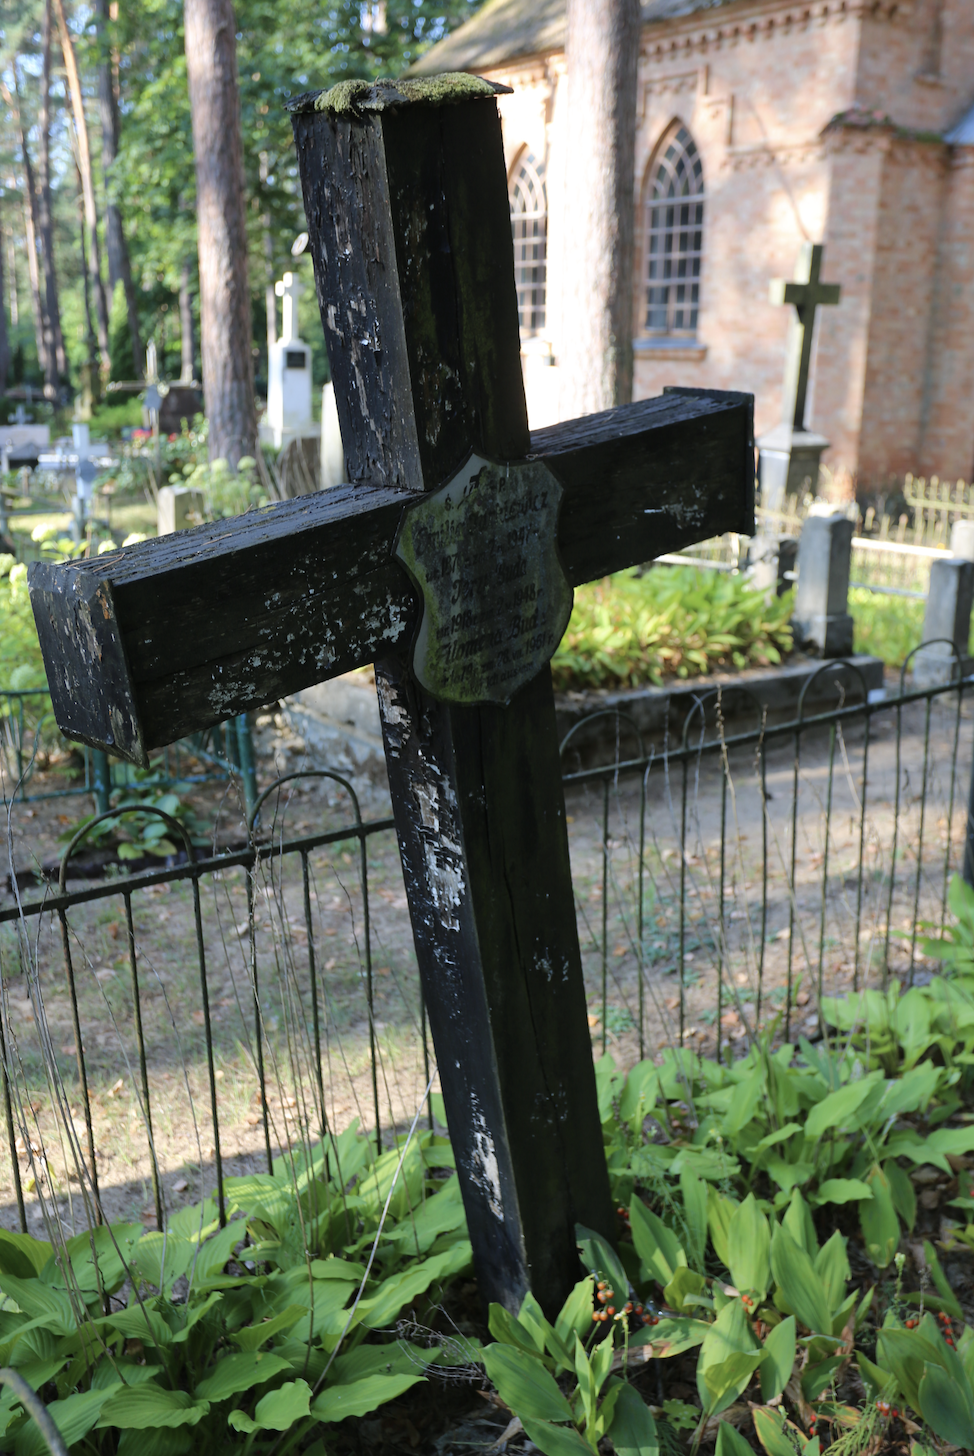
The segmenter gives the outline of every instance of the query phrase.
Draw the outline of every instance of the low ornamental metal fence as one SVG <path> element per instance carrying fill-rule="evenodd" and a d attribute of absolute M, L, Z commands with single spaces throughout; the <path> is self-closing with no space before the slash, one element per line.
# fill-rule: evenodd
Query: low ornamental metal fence
<path fill-rule="evenodd" d="M 31 782 L 36 772 L 39 754 L 45 746 L 62 744 L 55 723 L 49 690 L 45 688 L 21 690 L 0 689 L 0 804 L 16 801 L 26 803 L 91 794 L 100 813 L 108 810 L 111 793 L 140 783 L 136 770 L 120 762 L 111 762 L 106 754 L 81 745 L 71 745 L 80 761 L 73 777 L 55 787 L 31 793 Z M 248 808 L 252 810 L 258 793 L 253 744 L 246 714 L 215 728 L 172 745 L 153 757 L 151 778 L 158 787 L 185 785 L 240 775 Z"/>
<path fill-rule="evenodd" d="M 310 769 L 274 781 L 254 804 L 246 848 L 199 857 L 178 823 L 166 818 L 167 835 L 183 849 L 181 862 L 93 884 L 72 884 L 71 863 L 93 825 L 80 831 L 63 854 L 59 884 L 29 895 L 12 880 L 0 902 L 0 1066 L 7 1149 L 0 1170 L 0 1221 L 34 1229 L 54 1219 L 73 1229 L 80 1206 L 89 1218 L 140 1217 L 159 1226 L 186 1197 L 212 1197 L 222 1218 L 227 1173 L 271 1167 L 276 1150 L 327 1138 L 357 1118 L 379 1149 L 422 1101 L 432 1063 L 392 820 L 386 813 L 365 819 L 352 784 L 334 772 Z M 679 1045 L 712 1057 L 740 1056 L 754 1038 L 828 1037 L 827 995 L 930 978 L 937 967 L 924 946 L 946 923 L 949 876 L 962 865 L 968 834 L 974 676 L 919 690 L 871 702 L 854 667 L 836 662 L 819 670 L 836 691 L 829 711 L 805 713 L 809 684 L 791 721 L 770 723 L 744 688 L 701 693 L 686 719 L 647 742 L 633 718 L 620 712 L 597 714 L 574 727 L 563 744 L 566 808 L 593 1049 L 627 1065 Z"/>

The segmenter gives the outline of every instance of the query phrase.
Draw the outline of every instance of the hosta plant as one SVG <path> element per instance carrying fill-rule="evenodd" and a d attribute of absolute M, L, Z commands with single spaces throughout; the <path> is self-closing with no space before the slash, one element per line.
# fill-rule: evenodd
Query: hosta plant
<path fill-rule="evenodd" d="M 471 1255 L 455 1176 L 431 1182 L 429 1168 L 448 1168 L 453 1156 L 444 1141 L 428 1134 L 373 1161 L 368 1142 L 351 1128 L 314 1158 L 280 1161 L 272 1174 L 227 1180 L 229 1222 L 222 1228 L 212 1200 L 174 1214 L 164 1234 L 130 1224 L 97 1227 L 57 1245 L 0 1230 L 0 1364 L 15 1367 L 42 1397 L 67 1444 L 98 1453 L 177 1456 L 194 1448 L 256 1452 L 306 1443 L 316 1428 L 372 1411 L 424 1379 L 424 1369 L 446 1354 L 387 1336 L 404 1307 L 469 1267 Z M 40 1434 L 8 1390 L 0 1400 L 0 1449 L 41 1456 Z"/>

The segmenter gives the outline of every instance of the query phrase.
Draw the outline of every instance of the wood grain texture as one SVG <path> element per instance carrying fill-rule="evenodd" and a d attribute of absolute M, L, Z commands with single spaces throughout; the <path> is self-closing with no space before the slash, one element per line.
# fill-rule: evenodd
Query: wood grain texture
<path fill-rule="evenodd" d="M 391 554 L 407 498 L 396 489 L 362 485 L 344 487 L 146 542 L 91 560 L 29 567 L 31 594 L 43 589 L 45 617 L 56 618 L 59 585 L 65 587 L 64 611 L 73 611 L 74 592 L 108 582 L 128 668 L 125 702 L 134 703 L 139 729 L 130 739 L 147 751 L 392 652 L 406 652 L 415 628 L 419 604 L 405 575 Z M 533 433 L 529 451 L 549 465 L 566 488 L 558 544 L 570 582 L 577 585 L 699 540 L 702 529 L 751 531 L 750 397 L 672 394 Z M 74 701 L 56 709 L 64 732 L 125 754 L 124 744 L 98 740 L 104 721 L 95 701 L 103 692 L 98 662 L 85 657 L 83 638 L 57 635 L 57 663 L 51 678 L 63 677 L 73 650 Z"/>

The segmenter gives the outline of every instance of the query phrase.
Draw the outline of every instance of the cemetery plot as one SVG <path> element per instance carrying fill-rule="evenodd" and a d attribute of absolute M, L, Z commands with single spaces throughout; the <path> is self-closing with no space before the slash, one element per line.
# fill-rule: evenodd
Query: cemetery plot
<path fill-rule="evenodd" d="M 921 980 L 933 970 L 912 932 L 918 920 L 941 924 L 946 873 L 961 860 L 972 736 L 970 708 L 945 691 L 926 702 L 877 708 L 870 715 L 865 818 L 862 822 L 863 717 L 802 732 L 797 815 L 794 803 L 795 747 L 792 732 L 765 742 L 766 825 L 761 814 L 759 735 L 729 750 L 726 777 L 718 754 L 653 755 L 630 773 L 600 770 L 567 786 L 568 827 L 591 1043 L 595 1056 L 608 1049 L 623 1069 L 681 1042 L 705 1055 L 743 1053 L 754 1030 L 778 1024 L 778 1036 L 818 1036 L 818 997 L 894 978 Z M 266 1088 L 267 1134 L 260 1091 L 246 866 L 231 863 L 201 877 L 201 904 L 223 1174 L 265 1168 L 267 1152 L 317 1135 L 322 1105 L 335 1132 L 357 1119 L 364 1130 L 405 1128 L 418 1108 L 432 1064 L 398 854 L 390 827 L 366 837 L 367 928 L 357 839 L 346 839 L 308 851 L 308 916 L 301 848 L 261 864 L 251 894 Z M 215 1148 L 193 902 L 187 881 L 164 881 L 131 895 L 154 1138 L 166 1208 L 176 1209 L 216 1186 Z M 152 1166 L 138 1104 L 141 1085 L 123 895 L 106 885 L 107 894 L 67 912 L 102 1194 L 109 1216 L 155 1219 Z M 28 1124 L 59 1175 L 65 1218 L 80 1216 L 38 1054 L 38 1027 L 11 918 L 0 924 L 6 1035 L 13 1038 Z M 27 921 L 54 1051 L 81 1140 L 86 1136 L 58 919 L 50 913 Z M 348 830 L 349 800 L 333 785 L 297 778 L 270 797 L 265 827 L 272 843 L 305 843 L 321 832 Z M 3 1153 L 0 1223 L 19 1225 L 9 1157 Z M 26 1184 L 32 1172 L 27 1147 L 17 1158 Z M 35 1228 L 40 1209 L 27 1191 L 28 1223 Z M 644 837 L 641 916 L 639 858 L 641 824 Z M 795 829 L 794 899 L 788 894 Z M 321 1076 L 314 1051 L 317 1007 Z M 369 816 L 383 824 L 381 804 Z"/>

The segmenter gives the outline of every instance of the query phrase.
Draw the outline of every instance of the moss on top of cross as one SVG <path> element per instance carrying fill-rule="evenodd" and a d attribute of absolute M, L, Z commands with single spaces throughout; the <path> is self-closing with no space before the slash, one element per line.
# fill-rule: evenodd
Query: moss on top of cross
<path fill-rule="evenodd" d="M 410 104 L 441 106 L 508 93 L 511 89 L 466 73 L 459 72 L 395 81 L 382 79 L 374 84 L 364 80 L 341 81 L 326 91 L 310 92 L 294 98 L 287 103 L 288 110 L 295 112 L 319 111 L 338 117 L 348 118 Z"/>

